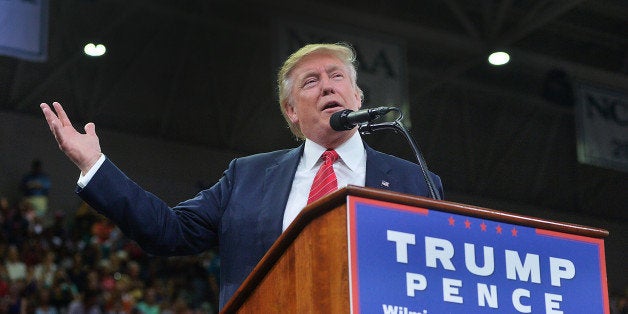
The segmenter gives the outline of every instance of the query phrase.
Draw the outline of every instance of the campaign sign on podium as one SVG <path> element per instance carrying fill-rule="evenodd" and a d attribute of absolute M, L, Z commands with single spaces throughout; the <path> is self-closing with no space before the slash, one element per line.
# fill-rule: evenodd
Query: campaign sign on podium
<path fill-rule="evenodd" d="M 350 279 L 351 313 L 415 314 L 442 313 L 609 313 L 603 240 L 581 236 L 426 209 L 348 196 L 349 275 Z"/>

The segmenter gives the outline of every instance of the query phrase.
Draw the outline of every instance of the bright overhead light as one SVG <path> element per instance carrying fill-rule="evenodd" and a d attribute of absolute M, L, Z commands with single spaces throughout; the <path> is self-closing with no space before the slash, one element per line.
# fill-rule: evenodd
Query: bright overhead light
<path fill-rule="evenodd" d="M 510 58 L 509 54 L 505 52 L 494 52 L 489 55 L 488 60 L 490 64 L 498 66 L 503 65 L 509 62 Z"/>
<path fill-rule="evenodd" d="M 100 44 L 89 43 L 84 46 L 84 53 L 89 56 L 94 57 L 98 57 L 104 55 L 106 51 L 106 47 L 104 45 Z"/>

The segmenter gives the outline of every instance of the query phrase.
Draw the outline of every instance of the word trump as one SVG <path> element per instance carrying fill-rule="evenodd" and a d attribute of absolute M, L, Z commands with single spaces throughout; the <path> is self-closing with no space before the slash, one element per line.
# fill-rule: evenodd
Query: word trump
<path fill-rule="evenodd" d="M 527 253 L 522 257 L 518 251 L 504 249 L 497 259 L 495 249 L 490 246 L 481 246 L 481 263 L 477 262 L 476 245 L 472 243 L 455 244 L 445 239 L 427 236 L 423 240 L 424 256 L 417 255 L 414 251 L 409 255 L 410 249 L 417 245 L 415 234 L 391 230 L 387 230 L 387 240 L 394 244 L 396 263 L 413 265 L 424 263 L 425 267 L 435 269 L 439 268 L 465 275 L 477 276 L 479 281 L 483 279 L 488 281 L 503 273 L 508 280 L 538 284 L 542 284 L 542 264 L 549 272 L 549 283 L 554 287 L 563 287 L 567 281 L 574 278 L 576 274 L 576 268 L 573 262 L 567 259 L 550 256 L 546 259 L 537 254 Z M 463 281 L 459 279 L 442 277 L 443 302 L 463 304 L 466 296 L 461 295 Z M 477 296 L 477 305 L 483 307 L 498 308 L 498 285 L 476 282 Z M 533 297 L 531 291 L 523 288 L 517 288 L 512 291 L 510 300 L 514 309 L 521 313 L 531 313 L 533 309 L 529 300 Z M 428 281 L 425 275 L 412 272 L 406 272 L 406 295 L 413 298 L 418 292 L 428 289 Z M 544 297 L 546 313 L 563 313 L 560 309 L 560 304 L 563 300 L 562 294 L 544 293 Z M 457 249 L 463 250 L 464 266 L 459 258 L 453 259 Z M 461 265 L 455 265 L 456 260 Z"/>

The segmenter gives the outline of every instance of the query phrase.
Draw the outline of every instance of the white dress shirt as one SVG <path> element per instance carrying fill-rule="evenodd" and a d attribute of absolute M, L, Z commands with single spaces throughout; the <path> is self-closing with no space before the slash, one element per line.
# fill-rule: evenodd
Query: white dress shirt
<path fill-rule="evenodd" d="M 84 188 L 89 182 L 94 175 L 104 162 L 106 158 L 104 154 L 101 154 L 100 158 L 97 161 L 90 169 L 86 174 L 81 173 L 77 182 L 77 184 L 80 188 Z"/>
<path fill-rule="evenodd" d="M 307 201 L 312 183 L 317 172 L 322 162 L 321 156 L 326 148 L 310 140 L 306 140 L 304 150 L 297 168 L 285 210 L 283 220 L 283 231 L 289 226 L 302 209 L 307 205 Z M 339 154 L 339 159 L 333 165 L 334 171 L 336 175 L 339 189 L 348 185 L 364 186 L 366 174 L 366 152 L 361 138 L 358 132 L 354 132 L 356 133 L 347 141 L 334 150 Z"/>

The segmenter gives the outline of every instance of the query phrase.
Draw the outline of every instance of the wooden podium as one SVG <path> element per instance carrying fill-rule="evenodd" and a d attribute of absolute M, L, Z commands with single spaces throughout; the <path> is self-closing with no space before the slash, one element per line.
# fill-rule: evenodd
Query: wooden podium
<path fill-rule="evenodd" d="M 555 234 L 568 236 L 569 240 L 590 241 L 596 245 L 601 244 L 600 261 L 602 310 L 595 313 L 609 313 L 603 245 L 603 238 L 609 234 L 606 230 L 546 220 L 450 202 L 406 195 L 374 189 L 349 186 L 333 193 L 306 207 L 286 231 L 282 234 L 225 306 L 221 313 L 344 313 L 359 312 L 356 294 L 360 288 L 351 279 L 351 270 L 358 266 L 351 264 L 351 239 L 352 227 L 348 227 L 348 199 L 354 198 L 366 200 L 374 204 L 395 204 L 404 208 L 420 208 L 454 217 L 470 217 L 465 222 L 468 228 L 471 223 L 469 219 L 482 219 L 482 230 L 486 231 L 484 221 L 518 227 L 539 229 L 552 238 Z M 529 289 L 517 289 L 511 294 L 515 308 L 522 312 L 530 309 L 533 299 L 543 298 Z M 567 263 L 552 267 L 559 275 L 551 275 L 552 283 L 569 282 L 569 259 Z M 556 299 L 558 294 L 545 294 L 545 306 L 554 306 L 557 314 L 560 303 Z M 382 304 L 385 313 L 388 305 L 391 313 L 404 313 L 404 306 Z M 572 262 L 575 276 L 583 273 L 578 262 Z M 457 290 L 453 290 L 453 303 L 459 303 L 464 298 L 456 296 Z M 548 289 L 559 289 L 549 285 L 549 275 L 538 279 L 547 282 Z M 477 303 L 474 295 L 464 299 L 466 303 Z M 487 285 L 488 288 L 503 289 L 499 284 Z M 539 262 L 544 270 L 546 260 L 543 255 Z M 482 300 L 480 310 L 489 309 L 488 305 Z M 464 230 L 463 221 L 458 221 L 460 230 Z M 512 304 L 499 304 L 500 307 L 512 307 Z M 500 295 L 512 292 L 499 290 Z M 407 265 L 398 262 L 394 264 L 403 267 Z M 464 288 L 473 285 L 465 281 Z M 562 260 L 550 256 L 551 261 Z M 479 223 L 473 226 L 480 231 Z M 440 283 L 430 283 L 430 288 Z M 534 282 L 534 270 L 530 276 Z M 465 267 L 457 267 L 458 272 Z M 570 301 L 566 295 L 564 302 Z M 513 231 L 511 236 L 518 235 Z M 515 270 L 522 271 L 520 266 Z"/>

